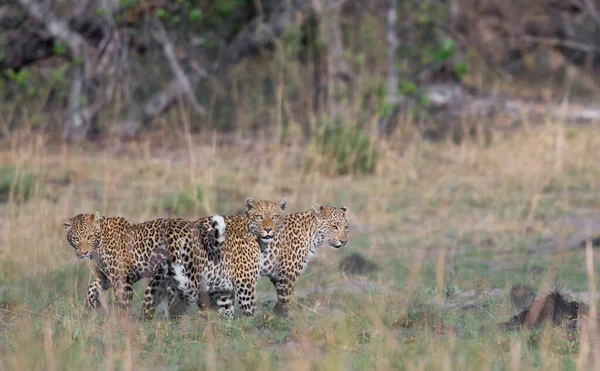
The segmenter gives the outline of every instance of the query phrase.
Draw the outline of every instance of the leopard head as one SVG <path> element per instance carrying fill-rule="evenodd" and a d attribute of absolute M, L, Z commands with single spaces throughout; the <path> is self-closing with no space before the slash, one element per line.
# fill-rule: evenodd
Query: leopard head
<path fill-rule="evenodd" d="M 257 201 L 249 197 L 246 200 L 246 213 L 249 220 L 248 225 L 250 233 L 259 237 L 261 242 L 271 242 L 277 232 L 282 226 L 283 221 L 282 214 L 286 207 L 286 201 L 283 197 L 278 201 L 263 200 Z"/>
<path fill-rule="evenodd" d="M 98 211 L 94 214 L 80 214 L 72 218 L 64 218 L 63 225 L 66 232 L 67 240 L 74 249 L 76 254 L 79 259 L 86 260 L 90 258 L 92 253 L 98 246 L 100 242 L 100 224 L 102 217 Z"/>
<path fill-rule="evenodd" d="M 349 229 L 346 213 L 348 207 L 346 206 L 339 208 L 333 206 L 323 205 L 321 206 L 316 206 L 313 208 L 313 212 L 316 218 L 318 232 L 322 237 L 324 241 L 332 247 L 337 249 L 347 244 L 348 229 Z"/>

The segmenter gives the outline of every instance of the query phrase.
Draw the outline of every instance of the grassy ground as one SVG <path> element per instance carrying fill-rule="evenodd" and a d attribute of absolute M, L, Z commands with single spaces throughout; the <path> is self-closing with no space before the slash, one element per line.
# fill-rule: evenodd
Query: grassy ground
<path fill-rule="evenodd" d="M 522 282 L 544 292 L 557 283 L 573 293 L 599 289 L 591 278 L 598 273 L 598 253 L 563 243 L 577 232 L 578 222 L 600 215 L 600 131 L 588 127 L 568 128 L 546 125 L 495 139 L 490 149 L 470 142 L 459 146 L 414 141 L 401 152 L 382 150 L 376 174 L 369 176 L 326 177 L 317 172 L 301 170 L 304 149 L 259 142 L 240 150 L 233 144 L 211 144 L 211 137 L 194 137 L 169 145 L 149 139 L 123 145 L 60 146 L 40 136 L 21 136 L 0 143 L 0 164 L 5 184 L 19 185 L 17 194 L 8 195 L 0 206 L 0 368 L 5 370 L 130 369 L 406 369 L 523 369 L 582 370 L 600 366 L 594 359 L 600 349 L 594 341 L 593 322 L 582 321 L 582 330 L 575 339 L 566 336 L 564 329 L 543 328 L 517 333 L 499 332 L 498 325 L 519 311 L 509 299 L 510 286 Z M 207 214 L 239 212 L 246 196 L 261 198 L 287 197 L 290 211 L 307 209 L 314 203 L 349 205 L 351 228 L 349 245 L 340 252 L 323 247 L 297 284 L 297 299 L 288 319 L 273 318 L 274 289 L 265 278 L 259 282 L 259 311 L 253 319 L 237 318 L 229 324 L 211 312 L 199 314 L 195 309 L 179 320 L 160 318 L 145 324 L 137 320 L 145 280 L 137 284 L 132 312 L 127 316 L 86 316 L 82 303 L 90 275 L 89 267 L 78 262 L 66 241 L 61 222 L 63 217 L 96 210 L 108 215 L 122 215 L 135 222 L 172 214 L 192 218 Z M 356 252 L 377 263 L 381 270 L 367 276 L 343 275 L 337 269 L 341 258 Z M 102 298 L 112 303 L 111 290 Z"/>

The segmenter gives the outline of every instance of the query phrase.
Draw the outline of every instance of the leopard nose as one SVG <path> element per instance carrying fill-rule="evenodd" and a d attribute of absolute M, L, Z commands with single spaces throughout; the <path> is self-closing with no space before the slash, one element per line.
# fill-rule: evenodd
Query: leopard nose
<path fill-rule="evenodd" d="M 272 230 L 272 228 L 264 228 L 265 232 L 270 233 Z"/>
<path fill-rule="evenodd" d="M 342 246 L 346 244 L 347 240 L 339 240 L 339 242 L 340 242 Z"/>

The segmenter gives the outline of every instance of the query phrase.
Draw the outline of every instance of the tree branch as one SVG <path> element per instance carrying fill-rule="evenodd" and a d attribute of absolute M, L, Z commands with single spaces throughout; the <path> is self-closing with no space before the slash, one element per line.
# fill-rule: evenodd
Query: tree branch
<path fill-rule="evenodd" d="M 140 128 L 143 122 L 147 122 L 157 117 L 173 105 L 178 98 L 187 93 L 186 89 L 181 83 L 180 79 L 175 78 L 168 84 L 166 88 L 154 94 L 139 108 L 131 108 L 126 120 L 115 128 L 116 134 L 124 138 L 128 138 L 134 135 Z M 192 86 L 197 84 L 207 75 L 204 70 L 198 69 L 189 75 L 189 82 Z"/>
<path fill-rule="evenodd" d="M 76 57 L 84 57 L 85 49 L 87 43 L 83 37 L 77 33 L 72 31 L 65 22 L 58 20 L 50 10 L 45 10 L 34 0 L 18 0 L 23 9 L 33 18 L 43 24 L 50 34 L 68 46 L 72 54 Z"/>
<path fill-rule="evenodd" d="M 259 15 L 247 25 L 242 28 L 228 45 L 219 54 L 217 61 L 213 67 L 215 71 L 225 71 L 231 66 L 236 64 L 246 57 L 256 52 L 281 35 L 286 27 L 291 24 L 296 24 L 304 16 L 312 10 L 312 2 L 308 0 L 288 0 L 282 1 L 278 4 L 279 9 L 270 14 L 267 21 L 263 23 L 263 17 Z"/>
<path fill-rule="evenodd" d="M 66 22 L 57 19 L 51 10 L 42 8 L 40 4 L 33 0 L 18 0 L 20 5 L 28 15 L 40 22 L 51 35 L 68 46 L 72 57 L 82 59 L 72 65 L 72 79 L 71 88 L 68 99 L 69 113 L 69 117 L 63 128 L 63 137 L 66 138 L 74 137 L 81 138 L 88 132 L 90 125 L 89 125 L 92 114 L 89 110 L 83 99 L 85 90 L 88 86 L 89 70 L 89 48 L 87 42 L 81 35 L 71 30 Z"/>
<path fill-rule="evenodd" d="M 155 19 L 154 24 L 156 31 L 155 36 L 158 42 L 162 45 L 164 53 L 183 93 L 185 93 L 190 103 L 197 113 L 203 116 L 206 116 L 206 110 L 196 99 L 192 85 L 182 68 L 177 59 L 174 48 L 168 37 L 168 36 L 161 22 Z"/>

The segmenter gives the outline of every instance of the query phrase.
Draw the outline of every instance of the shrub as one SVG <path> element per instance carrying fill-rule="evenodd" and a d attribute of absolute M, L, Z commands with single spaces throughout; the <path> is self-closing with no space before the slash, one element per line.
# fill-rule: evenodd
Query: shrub
<path fill-rule="evenodd" d="M 361 124 L 346 124 L 339 121 L 327 121 L 322 123 L 313 136 L 313 146 L 319 158 L 319 164 L 320 170 L 328 174 L 335 174 L 342 175 L 350 173 L 359 173 L 368 174 L 372 173 L 375 169 L 378 157 L 376 149 L 372 144 L 371 139 L 366 129 Z"/>
<path fill-rule="evenodd" d="M 19 171 L 13 168 L 2 168 L 0 171 L 0 202 L 5 203 L 10 201 L 11 199 L 17 202 L 24 202 L 33 197 L 38 178 L 32 173 Z"/>
<path fill-rule="evenodd" d="M 165 195 L 158 201 L 154 204 L 154 211 L 163 210 L 170 215 L 176 215 L 195 214 L 200 213 L 203 209 L 202 202 L 204 193 L 201 185 L 194 185 L 190 187 L 180 191 Z"/>

